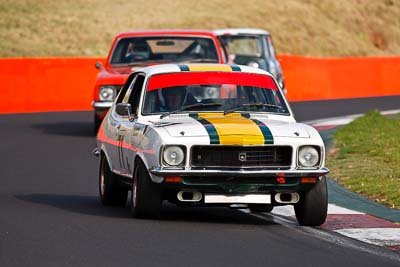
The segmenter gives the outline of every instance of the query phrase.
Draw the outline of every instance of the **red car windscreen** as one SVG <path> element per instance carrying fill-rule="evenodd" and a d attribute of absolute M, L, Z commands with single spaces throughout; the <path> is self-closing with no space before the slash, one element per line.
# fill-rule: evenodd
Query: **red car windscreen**
<path fill-rule="evenodd" d="M 161 88 L 177 86 L 196 85 L 219 84 L 229 84 L 245 86 L 251 86 L 264 88 L 273 90 L 277 90 L 277 87 L 274 81 L 270 76 L 258 74 L 249 73 L 231 72 L 182 72 L 178 73 L 174 73 L 162 74 L 155 75 L 151 77 L 148 83 L 147 90 L 150 91 Z"/>

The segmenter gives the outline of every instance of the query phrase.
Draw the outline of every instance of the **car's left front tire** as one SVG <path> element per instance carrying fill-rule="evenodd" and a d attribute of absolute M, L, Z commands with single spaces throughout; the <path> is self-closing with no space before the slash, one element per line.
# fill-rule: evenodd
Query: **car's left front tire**
<path fill-rule="evenodd" d="M 327 183 L 324 175 L 317 183 L 313 188 L 305 192 L 300 195 L 300 201 L 294 205 L 295 213 L 297 219 L 299 224 L 303 226 L 318 226 L 324 223 L 326 219 L 327 215 L 328 202 Z"/>
<path fill-rule="evenodd" d="M 139 160 L 138 160 L 135 168 L 134 175 L 132 182 L 131 203 L 131 213 L 133 217 L 142 218 L 159 218 L 161 213 L 162 201 L 162 194 L 160 188 L 157 184 L 153 183 L 144 164 Z"/>
<path fill-rule="evenodd" d="M 129 189 L 120 182 L 117 175 L 112 172 L 109 166 L 107 158 L 103 154 L 100 159 L 99 182 L 99 191 L 100 199 L 103 205 L 121 206 L 125 206 L 127 199 Z"/>

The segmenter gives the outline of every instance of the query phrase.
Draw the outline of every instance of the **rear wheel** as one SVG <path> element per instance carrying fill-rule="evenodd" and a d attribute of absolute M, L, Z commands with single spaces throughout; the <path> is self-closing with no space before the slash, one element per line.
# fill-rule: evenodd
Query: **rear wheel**
<path fill-rule="evenodd" d="M 117 175 L 112 172 L 110 168 L 107 160 L 104 154 L 101 158 L 99 174 L 99 191 L 100 199 L 103 205 L 125 206 L 128 194 L 128 188 L 121 184 L 119 180 Z"/>
<path fill-rule="evenodd" d="M 272 211 L 274 207 L 272 205 L 264 204 L 249 204 L 249 208 L 251 212 L 270 212 Z"/>
<path fill-rule="evenodd" d="M 311 190 L 307 191 L 300 195 L 300 202 L 294 205 L 296 217 L 300 225 L 307 226 L 318 226 L 324 223 L 326 219 L 327 215 L 328 200 L 327 189 L 327 185 L 325 175 Z"/>
<path fill-rule="evenodd" d="M 162 196 L 161 191 L 158 185 L 152 182 L 150 177 L 143 163 L 139 161 L 137 166 L 136 166 L 132 183 L 131 206 L 131 212 L 133 217 L 144 218 L 146 217 L 157 218 L 160 216 L 162 203 Z"/>

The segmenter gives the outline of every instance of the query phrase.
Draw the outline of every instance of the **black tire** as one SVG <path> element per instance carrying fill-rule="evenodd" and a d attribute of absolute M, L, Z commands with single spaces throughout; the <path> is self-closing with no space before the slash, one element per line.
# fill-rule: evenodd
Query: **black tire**
<path fill-rule="evenodd" d="M 271 212 L 273 210 L 274 206 L 266 204 L 249 204 L 249 208 L 251 212 Z"/>
<path fill-rule="evenodd" d="M 97 134 L 99 129 L 102 122 L 102 119 L 95 114 L 94 115 L 94 123 L 93 130 L 95 135 Z"/>
<path fill-rule="evenodd" d="M 132 183 L 131 204 L 131 212 L 133 217 L 140 218 L 159 218 L 161 213 L 162 201 L 162 194 L 160 188 L 157 184 L 152 181 L 143 163 L 139 161 L 136 166 Z"/>
<path fill-rule="evenodd" d="M 326 178 L 322 176 L 322 179 L 310 190 L 300 194 L 300 201 L 294 207 L 297 220 L 300 225 L 307 226 L 317 226 L 322 225 L 325 221 L 327 216 L 328 200 L 327 187 Z"/>
<path fill-rule="evenodd" d="M 100 199 L 103 205 L 121 206 L 125 206 L 127 199 L 129 188 L 125 186 L 120 183 L 118 175 L 114 174 L 111 170 L 108 163 L 106 157 L 102 154 L 101 158 L 99 174 L 99 193 Z"/>

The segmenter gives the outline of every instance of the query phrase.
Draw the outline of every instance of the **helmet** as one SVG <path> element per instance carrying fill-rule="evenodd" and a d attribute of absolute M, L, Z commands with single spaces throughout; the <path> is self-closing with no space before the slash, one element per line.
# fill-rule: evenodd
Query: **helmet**
<path fill-rule="evenodd" d="M 158 90 L 159 92 L 159 97 L 161 105 L 168 109 L 169 110 L 175 110 L 181 107 L 185 102 L 187 98 L 187 90 L 186 86 L 176 86 L 172 87 L 169 87 Z"/>

